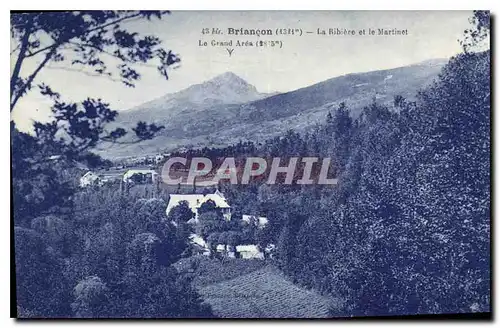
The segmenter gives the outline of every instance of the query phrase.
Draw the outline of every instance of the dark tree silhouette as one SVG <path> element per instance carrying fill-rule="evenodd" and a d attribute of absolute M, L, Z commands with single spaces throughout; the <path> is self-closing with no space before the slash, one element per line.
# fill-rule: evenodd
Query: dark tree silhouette
<path fill-rule="evenodd" d="M 132 88 L 141 76 L 139 66 L 144 65 L 156 67 L 159 73 L 168 79 L 168 68 L 180 62 L 180 58 L 171 51 L 161 47 L 161 42 L 156 36 L 150 35 L 143 36 L 125 27 L 129 21 L 144 19 L 150 20 L 163 18 L 169 11 L 74 11 L 68 12 L 15 13 L 11 15 L 11 37 L 18 42 L 11 53 L 14 64 L 10 77 L 11 93 L 10 109 L 14 109 L 20 99 L 34 87 L 38 88 L 41 94 L 52 99 L 54 103 L 52 108 L 53 120 L 48 124 L 35 123 L 36 136 L 44 142 L 56 139 L 64 140 L 65 147 L 60 150 L 59 154 L 83 152 L 93 147 L 100 141 L 116 142 L 128 132 L 121 127 L 111 131 L 106 131 L 105 126 L 116 118 L 117 112 L 111 109 L 107 103 L 100 99 L 86 99 L 79 103 L 66 103 L 61 101 L 61 95 L 42 81 L 37 81 L 40 72 L 52 62 L 63 63 L 67 69 L 80 71 L 86 74 L 108 77 Z M 140 122 L 132 129 L 137 138 L 127 142 L 136 142 L 154 137 L 154 135 L 164 127 Z M 30 73 L 24 73 L 26 64 L 30 60 L 36 62 L 35 68 Z"/>

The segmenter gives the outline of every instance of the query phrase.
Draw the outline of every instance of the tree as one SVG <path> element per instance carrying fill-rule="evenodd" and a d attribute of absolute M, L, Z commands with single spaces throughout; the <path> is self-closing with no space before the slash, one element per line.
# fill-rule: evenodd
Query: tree
<path fill-rule="evenodd" d="M 76 236 L 75 245 L 82 245 L 75 249 L 68 260 L 64 272 L 70 281 L 69 286 L 75 286 L 85 277 L 97 275 L 107 287 L 107 305 L 101 313 L 101 317 L 135 318 L 148 317 L 183 317 L 208 316 L 211 310 L 202 304 L 199 296 L 175 269 L 172 264 L 179 260 L 187 243 L 186 237 L 179 232 L 180 227 L 168 222 L 165 215 L 165 201 L 158 199 L 142 199 L 137 196 L 117 194 L 111 187 L 107 186 L 96 191 L 77 193 L 75 212 L 82 213 L 70 221 Z M 188 286 L 177 286 L 185 282 Z"/>
<path fill-rule="evenodd" d="M 229 246 L 235 251 L 236 246 L 237 246 L 241 243 L 243 238 L 241 233 L 237 231 L 228 231 L 227 237 L 226 240 L 226 244 Z"/>
<path fill-rule="evenodd" d="M 445 66 L 436 82 L 417 94 L 416 101 L 409 101 L 401 97 L 395 98 L 395 106 L 399 113 L 373 102 L 355 123 L 350 148 L 348 164 L 338 183 L 342 197 L 338 202 L 330 202 L 333 197 L 324 191 L 321 211 L 310 216 L 300 229 L 296 242 L 291 229 L 283 229 L 278 244 L 278 264 L 287 269 L 294 260 L 304 265 L 297 270 L 286 271 L 303 284 L 320 289 L 338 297 L 339 289 L 346 300 L 346 311 L 353 315 L 375 315 L 429 313 L 448 313 L 490 311 L 490 258 L 489 254 L 490 212 L 490 54 L 476 51 L 457 55 Z M 290 245 L 295 246 L 296 253 L 287 252 Z"/>
<path fill-rule="evenodd" d="M 69 170 L 69 167 L 74 165 L 66 161 L 52 160 L 50 158 L 52 149 L 57 148 L 57 142 L 44 143 L 40 143 L 38 139 L 30 135 L 19 132 L 12 125 L 11 129 L 12 135 L 12 169 L 14 212 L 14 224 L 29 227 L 31 220 L 38 216 L 70 208 L 72 204 L 72 200 L 71 196 L 77 188 L 71 182 L 71 178 L 62 174 L 62 172 Z"/>
<path fill-rule="evenodd" d="M 206 238 L 209 248 L 211 252 L 210 253 L 211 256 L 215 255 L 217 252 L 217 246 L 221 237 L 221 233 L 219 232 L 211 232 Z"/>
<path fill-rule="evenodd" d="M 65 317 L 70 316 L 69 299 L 70 295 L 64 278 L 62 274 L 62 265 L 55 255 L 51 253 L 45 242 L 38 233 L 30 229 L 15 227 L 14 229 L 16 253 L 15 252 L 16 286 L 17 306 L 24 312 L 33 317 Z"/>
<path fill-rule="evenodd" d="M 293 234 L 289 225 L 285 225 L 282 229 L 279 235 L 278 239 L 276 257 L 278 266 L 286 273 L 290 273 L 292 272 L 291 268 L 294 255 L 295 247 L 294 245 L 295 243 Z"/>
<path fill-rule="evenodd" d="M 181 201 L 178 205 L 173 207 L 170 211 L 168 215 L 169 220 L 175 222 L 179 224 L 182 223 L 186 223 L 190 220 L 194 218 L 195 215 L 192 210 L 191 210 L 187 201 Z"/>
<path fill-rule="evenodd" d="M 11 54 L 13 65 L 11 76 L 11 112 L 16 106 L 20 98 L 36 87 L 40 93 L 53 101 L 51 122 L 45 123 L 34 122 L 34 137 L 17 131 L 15 124 L 11 124 L 13 177 L 15 189 L 16 222 L 28 222 L 32 220 L 27 215 L 47 213 L 50 207 L 71 207 L 71 196 L 73 192 L 69 182 L 62 179 L 61 171 L 71 169 L 77 161 L 86 162 L 92 155 L 88 153 L 100 142 L 136 142 L 153 138 L 163 127 L 140 121 L 133 130 L 136 138 L 123 141 L 118 141 L 128 133 L 120 127 L 110 131 L 106 129 L 107 124 L 114 121 L 118 113 L 101 99 L 87 99 L 77 103 L 64 102 L 60 94 L 42 81 L 37 81 L 40 72 L 51 62 L 82 70 L 83 73 L 117 79 L 131 88 L 141 77 L 138 67 L 155 63 L 160 74 L 168 79 L 168 68 L 180 61 L 179 57 L 162 47 L 159 38 L 149 35 L 144 36 L 125 28 L 128 22 L 144 19 L 162 18 L 169 12 L 163 11 L 75 11 L 71 12 L 34 12 L 11 15 L 11 38 L 17 44 Z M 28 61 L 34 61 L 36 65 L 33 71 L 27 73 Z"/>
<path fill-rule="evenodd" d="M 195 229 L 197 234 L 204 238 L 208 237 L 210 235 L 215 232 L 222 232 L 226 229 L 227 225 L 224 219 L 221 214 L 213 211 L 209 211 L 211 212 L 206 212 L 198 216 L 198 222 Z"/>
<path fill-rule="evenodd" d="M 69 317 L 73 316 L 90 317 L 183 317 L 210 316 L 210 309 L 201 300 L 196 291 L 189 286 L 177 286 L 176 284 L 187 283 L 171 265 L 181 257 L 187 245 L 187 235 L 180 231 L 181 225 L 177 226 L 166 220 L 165 201 L 160 199 L 142 199 L 135 195 L 124 195 L 116 192 L 115 187 L 106 185 L 96 190 L 83 190 L 73 195 L 74 203 L 72 211 L 59 215 L 41 215 L 30 221 L 32 229 L 15 227 L 16 273 L 19 316 L 40 317 Z M 96 299 L 106 298 L 105 306 L 101 306 L 91 298 L 80 297 L 74 294 L 75 286 L 88 286 L 87 277 L 98 277 L 107 288 Z"/>
<path fill-rule="evenodd" d="M 192 317 L 208 317 L 212 316 L 210 308 L 202 303 L 199 295 L 191 286 L 191 282 L 179 274 L 175 267 L 170 265 L 166 266 L 157 260 L 160 255 L 157 247 L 161 241 L 153 234 L 147 232 L 136 236 L 127 248 L 127 264 L 123 276 L 123 282 L 119 284 L 113 294 L 113 298 L 117 301 L 118 306 L 108 311 L 118 317 L 133 318 L 162 318 L 175 317 L 179 318 Z"/>
<path fill-rule="evenodd" d="M 75 290 L 74 316 L 103 316 L 124 311 L 109 308 L 96 310 L 92 307 L 93 297 L 84 292 L 96 287 L 100 298 L 106 292 L 110 298 L 119 295 L 116 304 L 126 299 L 120 290 L 127 249 L 129 265 L 138 251 L 136 245 L 151 234 L 159 234 L 152 247 L 154 266 L 169 265 L 179 257 L 183 243 L 176 238 L 177 230 L 165 223 L 165 204 L 154 199 L 132 209 L 123 197 L 111 198 L 97 192 L 92 202 L 85 202 L 85 192 L 77 195 L 74 180 L 76 162 L 101 165 L 95 155 L 89 153 L 100 141 L 118 142 L 127 132 L 122 127 L 109 131 L 107 125 L 116 119 L 117 112 L 101 99 L 83 99 L 78 103 L 63 102 L 63 96 L 39 79 L 41 71 L 53 62 L 68 70 L 80 70 L 83 74 L 107 77 L 131 87 L 140 79 L 140 65 L 155 65 L 162 76 L 168 78 L 168 68 L 180 61 L 172 52 L 161 47 L 160 41 L 156 36 L 140 35 L 126 27 L 129 21 L 164 17 L 169 12 L 151 11 L 75 11 L 71 12 L 35 12 L 11 15 L 11 38 L 16 45 L 11 53 L 12 62 L 10 110 L 14 110 L 22 97 L 35 89 L 52 100 L 52 121 L 45 123 L 35 122 L 33 135 L 22 133 L 11 123 L 15 224 L 26 227 L 32 226 L 38 233 L 28 229 L 16 227 L 16 268 L 18 304 L 21 313 L 43 317 L 72 316 L 69 297 L 73 286 L 77 286 Z M 163 127 L 140 121 L 133 131 L 136 137 L 125 142 L 136 142 L 153 138 Z M 139 272 L 145 271 L 148 256 L 143 255 Z M 126 247 L 136 234 L 140 240 Z M 170 298 L 179 298 L 174 288 Z M 30 73 L 29 61 L 36 65 Z M 36 250 L 28 250 L 26 245 L 36 246 Z M 152 284 L 159 282 L 151 279 Z"/>
<path fill-rule="evenodd" d="M 161 234 L 166 223 L 166 203 L 163 199 L 153 198 L 147 199 L 141 199 L 137 200 L 135 205 L 136 211 L 136 220 L 139 222 L 135 222 L 136 226 L 140 227 L 141 230 L 144 231 L 152 232 L 156 234 Z"/>
<path fill-rule="evenodd" d="M 74 11 L 68 12 L 15 13 L 11 15 L 11 37 L 19 43 L 10 54 L 15 58 L 10 80 L 11 88 L 11 112 L 19 99 L 31 89 L 36 78 L 40 72 L 44 68 L 51 62 L 70 62 L 73 67 L 79 67 L 94 75 L 102 75 L 112 78 L 117 78 L 120 82 L 132 87 L 141 76 L 137 69 L 137 64 L 146 63 L 157 60 L 157 68 L 160 74 L 168 79 L 168 67 L 180 61 L 176 55 L 160 46 L 161 42 L 156 36 L 141 36 L 137 33 L 125 29 L 122 25 L 134 20 L 143 19 L 150 20 L 154 17 L 161 19 L 169 11 Z M 22 78 L 23 65 L 31 58 L 39 58 L 40 62 L 32 72 Z M 43 84 L 39 84 L 40 90 L 48 95 L 53 95 L 49 87 Z M 114 72 L 109 67 L 110 58 L 116 63 Z"/>
<path fill-rule="evenodd" d="M 106 294 L 108 289 L 105 283 L 97 276 L 91 276 L 84 279 L 77 284 L 74 289 L 74 295 L 75 299 L 71 306 L 76 318 L 99 318 L 106 314 L 105 312 L 105 308 L 107 304 L 107 299 Z"/>
<path fill-rule="evenodd" d="M 489 50 L 490 24 L 490 12 L 482 10 L 474 10 L 473 15 L 469 20 L 472 26 L 471 28 L 464 31 L 464 35 L 460 43 L 465 53 L 476 51 L 480 51 Z"/>
<path fill-rule="evenodd" d="M 220 209 L 213 200 L 210 199 L 205 202 L 201 204 L 198 210 L 198 214 L 200 215 L 209 212 L 220 212 Z"/>
<path fill-rule="evenodd" d="M 50 215 L 42 217 L 38 217 L 32 220 L 31 224 L 31 228 L 39 233 L 46 242 L 49 245 L 57 252 L 64 254 L 68 254 L 71 250 L 71 238 L 74 237 L 69 230 L 68 224 L 62 219 L 53 215 Z"/>

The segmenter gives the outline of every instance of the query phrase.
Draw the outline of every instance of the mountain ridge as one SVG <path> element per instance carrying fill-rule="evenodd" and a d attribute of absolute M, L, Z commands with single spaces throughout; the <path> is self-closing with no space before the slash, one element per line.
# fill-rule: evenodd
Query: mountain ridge
<path fill-rule="evenodd" d="M 321 122 L 329 111 L 340 102 L 346 102 L 353 117 L 358 116 L 361 109 L 375 99 L 383 104 L 390 104 L 396 94 L 413 99 L 417 91 L 432 82 L 446 62 L 446 59 L 434 59 L 412 65 L 390 69 L 359 73 L 352 73 L 328 79 L 315 84 L 284 93 L 274 94 L 266 94 L 258 93 L 256 88 L 232 72 L 226 72 L 202 83 L 193 85 L 174 94 L 170 98 L 160 97 L 160 101 L 146 103 L 135 108 L 135 110 L 121 112 L 115 125 L 132 127 L 139 120 L 163 125 L 166 127 L 158 137 L 135 145 L 110 147 L 108 151 L 100 153 L 104 158 L 129 157 L 129 154 L 152 154 L 182 146 L 221 146 L 240 140 L 249 140 L 258 141 L 284 133 L 288 129 L 304 131 Z"/>

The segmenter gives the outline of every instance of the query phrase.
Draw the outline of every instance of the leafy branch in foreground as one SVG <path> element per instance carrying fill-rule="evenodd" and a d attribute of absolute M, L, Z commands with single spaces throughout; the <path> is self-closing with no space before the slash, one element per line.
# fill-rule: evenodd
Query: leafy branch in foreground
<path fill-rule="evenodd" d="M 138 67 L 144 66 L 156 68 L 160 75 L 168 79 L 168 68 L 180 62 L 180 58 L 171 51 L 162 47 L 160 39 L 153 35 L 143 35 L 129 30 L 132 22 L 143 19 L 162 19 L 169 11 L 74 11 L 66 12 L 23 13 L 11 15 L 11 38 L 17 42 L 11 53 L 13 68 L 11 74 L 11 111 L 15 108 L 19 100 L 31 90 L 42 69 L 53 68 L 80 72 L 89 76 L 101 76 L 131 87 L 142 77 Z M 165 127 L 140 121 L 132 130 L 136 138 L 125 141 L 118 141 L 128 133 L 124 128 L 106 129 L 106 125 L 114 121 L 119 112 L 110 109 L 109 105 L 100 99 L 87 99 L 79 103 L 62 101 L 62 97 L 43 81 L 39 81 L 36 86 L 42 95 L 53 99 L 52 120 L 48 123 L 34 123 L 35 134 L 41 144 L 53 144 L 54 155 L 74 158 L 79 154 L 93 148 L 101 141 L 125 144 L 135 143 L 152 138 Z M 29 73 L 30 61 L 36 64 Z"/>
<path fill-rule="evenodd" d="M 63 63 L 67 66 L 71 64 L 75 68 L 83 68 L 86 72 L 117 79 L 122 83 L 132 88 L 141 76 L 136 67 L 152 62 L 160 74 L 168 80 L 168 68 L 180 62 L 180 58 L 171 51 L 163 48 L 158 37 L 150 35 L 142 36 L 135 32 L 128 31 L 123 25 L 135 20 L 144 19 L 150 20 L 154 17 L 161 19 L 169 11 L 74 11 L 72 12 L 48 12 L 11 14 L 11 37 L 18 42 L 11 53 L 14 64 L 10 77 L 11 93 L 10 109 L 13 110 L 21 97 L 25 95 L 32 87 L 41 70 L 50 62 Z M 30 72 L 22 76 L 21 72 L 26 70 L 25 64 L 31 59 L 36 63 L 35 68 Z"/>
<path fill-rule="evenodd" d="M 464 36 L 459 42 L 463 49 L 465 53 L 486 50 L 483 48 L 489 48 L 490 26 L 490 12 L 482 10 L 475 10 L 472 17 L 469 18 L 469 21 L 472 27 L 464 31 Z"/>

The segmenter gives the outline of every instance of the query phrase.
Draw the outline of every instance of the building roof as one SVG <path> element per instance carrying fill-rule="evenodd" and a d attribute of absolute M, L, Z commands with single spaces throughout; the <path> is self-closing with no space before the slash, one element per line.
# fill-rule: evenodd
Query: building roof
<path fill-rule="evenodd" d="M 93 172 L 91 171 L 89 171 L 83 175 L 80 179 L 80 180 L 95 179 L 93 180 L 98 179 L 99 179 L 99 176 Z"/>
<path fill-rule="evenodd" d="M 124 173 L 123 178 L 125 180 L 136 174 L 152 174 L 153 176 L 158 174 L 156 171 L 148 169 L 130 169 Z"/>
<path fill-rule="evenodd" d="M 216 247 L 216 250 L 219 251 L 225 251 L 227 249 L 226 245 L 222 244 L 218 244 Z"/>
<path fill-rule="evenodd" d="M 214 201 L 217 207 L 222 208 L 228 208 L 230 207 L 226 200 L 224 196 L 216 193 L 212 194 L 208 194 L 203 197 L 200 201 L 200 205 L 210 200 Z"/>
<path fill-rule="evenodd" d="M 206 243 L 202 237 L 196 234 L 191 234 L 189 237 L 189 238 L 193 244 L 196 244 L 204 248 L 207 248 L 207 244 Z"/>
<path fill-rule="evenodd" d="M 268 223 L 268 219 L 265 217 L 256 216 L 250 215 L 242 215 L 242 219 L 243 221 L 248 223 L 251 222 L 252 218 L 253 218 L 257 219 L 258 225 L 259 227 L 263 227 L 267 225 Z"/>
<path fill-rule="evenodd" d="M 197 213 L 199 207 L 204 203 L 209 200 L 214 201 L 217 207 L 222 208 L 230 208 L 230 207 L 225 198 L 222 194 L 218 193 L 209 194 L 205 195 L 201 194 L 171 194 L 170 197 L 166 212 L 169 213 L 172 208 L 178 205 L 182 201 L 186 201 L 190 209 L 195 213 Z"/>
<path fill-rule="evenodd" d="M 85 187 L 90 185 L 100 180 L 102 181 L 101 177 L 91 171 L 89 171 L 83 175 L 80 179 L 80 185 L 81 187 Z"/>
<path fill-rule="evenodd" d="M 247 252 L 257 254 L 255 253 L 260 253 L 260 251 L 257 245 L 240 245 L 236 246 L 236 251 L 239 252 Z"/>

